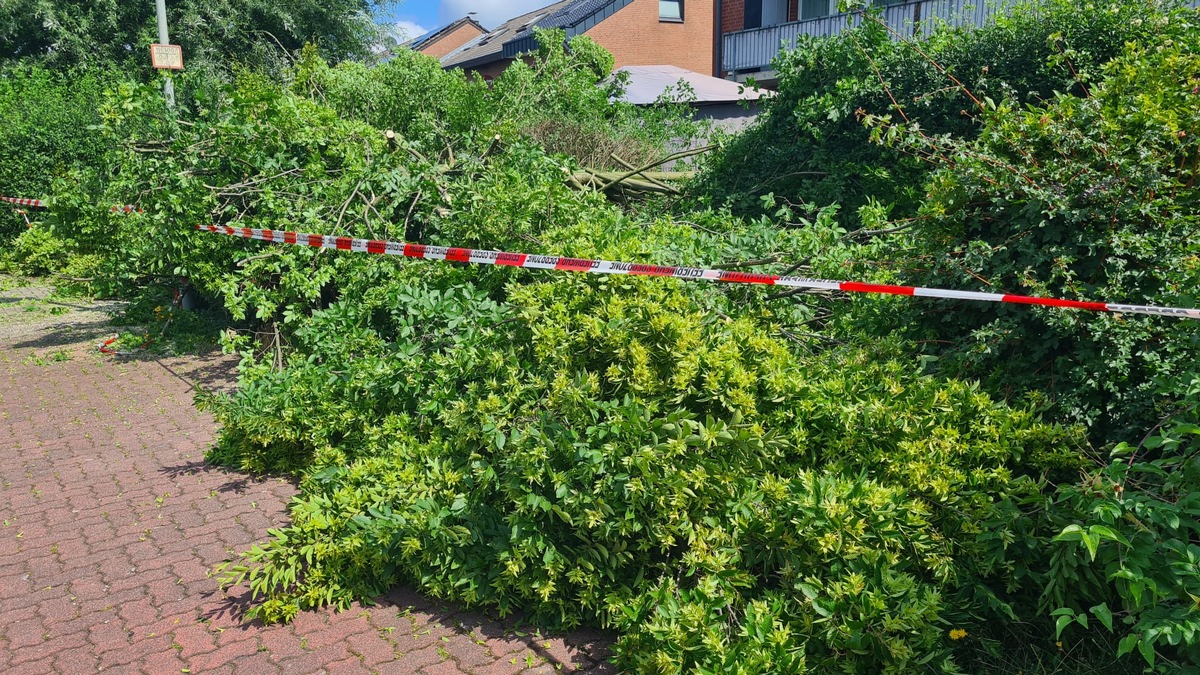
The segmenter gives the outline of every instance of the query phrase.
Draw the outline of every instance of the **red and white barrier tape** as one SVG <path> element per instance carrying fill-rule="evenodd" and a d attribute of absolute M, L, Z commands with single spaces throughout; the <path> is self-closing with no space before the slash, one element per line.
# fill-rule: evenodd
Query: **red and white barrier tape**
<path fill-rule="evenodd" d="M 112 347 L 121 337 L 115 336 L 99 344 L 97 349 L 103 354 L 119 356 L 133 356 L 138 354 L 148 348 L 155 340 L 151 338 L 148 339 L 135 350 L 119 350 Z"/>
<path fill-rule="evenodd" d="M 757 284 L 859 293 L 883 294 L 1030 305 L 1119 313 L 1129 313 L 1200 319 L 1200 309 L 1115 304 L 1004 294 L 837 281 L 709 269 L 663 266 L 596 260 L 423 245 L 262 229 L 238 228 L 211 225 L 195 227 L 208 232 L 264 241 L 339 250 L 422 259 L 587 273 L 666 277 L 688 280 Z"/>
<path fill-rule="evenodd" d="M 48 208 L 44 202 L 40 200 L 19 198 L 0 196 L 0 201 L 6 202 L 20 206 L 24 206 L 34 208 Z"/>
<path fill-rule="evenodd" d="M 33 199 L 17 198 L 4 196 L 0 196 L 0 201 L 33 208 L 48 209 L 49 207 L 44 201 Z M 134 205 L 117 205 L 111 207 L 110 212 L 137 213 L 142 213 L 145 211 Z"/>

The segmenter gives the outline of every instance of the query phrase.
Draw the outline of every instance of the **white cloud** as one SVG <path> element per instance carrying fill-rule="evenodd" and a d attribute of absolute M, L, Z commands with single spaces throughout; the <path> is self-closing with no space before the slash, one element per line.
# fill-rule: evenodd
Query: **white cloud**
<path fill-rule="evenodd" d="M 393 25 L 392 32 L 400 43 L 420 37 L 430 30 L 410 20 L 398 20 Z"/>
<path fill-rule="evenodd" d="M 553 4 L 554 0 L 443 0 L 439 10 L 439 19 L 446 23 L 465 16 L 470 12 L 476 12 L 474 19 L 490 30 L 509 19 L 548 5 Z"/>

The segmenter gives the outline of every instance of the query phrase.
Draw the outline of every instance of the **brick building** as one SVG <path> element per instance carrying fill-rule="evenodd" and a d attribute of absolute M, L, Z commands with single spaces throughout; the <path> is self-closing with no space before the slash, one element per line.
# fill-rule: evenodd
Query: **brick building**
<path fill-rule="evenodd" d="M 610 51 L 615 57 L 617 67 L 651 65 L 668 65 L 706 74 L 714 74 L 718 68 L 715 53 L 716 36 L 715 9 L 718 0 L 564 0 L 509 20 L 491 31 L 473 39 L 443 57 L 441 61 L 444 68 L 461 68 L 486 79 L 495 77 L 514 60 L 535 50 L 534 27 L 564 29 L 568 37 L 587 35 Z"/>

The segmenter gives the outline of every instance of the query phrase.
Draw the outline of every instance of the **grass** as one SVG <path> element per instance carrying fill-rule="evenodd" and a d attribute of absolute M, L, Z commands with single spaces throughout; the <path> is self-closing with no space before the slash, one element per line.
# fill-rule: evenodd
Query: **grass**
<path fill-rule="evenodd" d="M 32 365 L 41 366 L 47 366 L 56 363 L 68 362 L 74 359 L 74 354 L 68 350 L 61 349 L 43 354 L 31 354 L 26 361 Z"/>

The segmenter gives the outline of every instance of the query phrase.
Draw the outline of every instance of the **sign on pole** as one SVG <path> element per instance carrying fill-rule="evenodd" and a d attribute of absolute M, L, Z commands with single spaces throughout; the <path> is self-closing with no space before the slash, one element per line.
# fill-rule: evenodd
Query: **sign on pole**
<path fill-rule="evenodd" d="M 183 70 L 183 55 L 181 46 L 169 44 L 151 44 L 152 67 L 156 69 L 175 70 Z"/>

